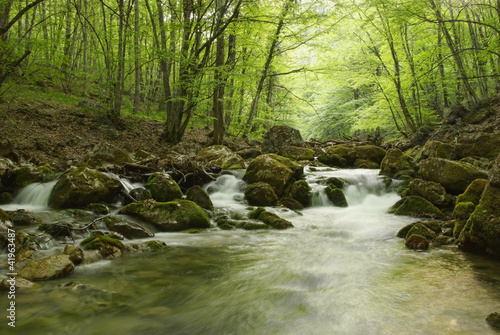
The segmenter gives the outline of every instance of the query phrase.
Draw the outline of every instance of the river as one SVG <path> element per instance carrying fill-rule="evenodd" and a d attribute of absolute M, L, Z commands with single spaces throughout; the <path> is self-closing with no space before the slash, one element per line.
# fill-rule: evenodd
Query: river
<path fill-rule="evenodd" d="M 397 194 L 383 191 L 383 184 L 376 170 L 342 170 L 322 169 L 314 171 L 307 170 L 307 180 L 317 194 L 313 207 L 297 212 L 273 209 L 277 214 L 293 223 L 295 228 L 283 231 L 270 230 L 256 231 L 210 229 L 198 234 L 172 233 L 157 233 L 154 239 L 165 241 L 170 248 L 159 252 L 128 254 L 124 257 L 76 267 L 75 273 L 67 277 L 43 283 L 42 289 L 17 293 L 16 297 L 17 315 L 16 334 L 198 334 L 414 334 L 498 334 L 485 323 L 487 314 L 500 310 L 500 269 L 498 262 L 481 256 L 466 254 L 451 246 L 419 252 L 406 249 L 403 240 L 395 237 L 398 230 L 417 219 L 386 214 L 386 210 L 399 199 Z M 211 194 L 215 207 L 244 212 L 239 178 L 226 174 L 206 189 L 218 190 Z M 323 178 L 338 176 L 350 182 L 345 192 L 349 208 L 332 207 L 321 194 Z M 61 252 L 64 246 L 55 246 L 43 252 L 49 254 Z"/>

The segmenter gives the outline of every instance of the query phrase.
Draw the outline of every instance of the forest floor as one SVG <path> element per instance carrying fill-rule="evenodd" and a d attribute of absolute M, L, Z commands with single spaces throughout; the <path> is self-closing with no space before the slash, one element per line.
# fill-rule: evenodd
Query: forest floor
<path fill-rule="evenodd" d="M 13 94 L 0 100 L 0 132 L 3 138 L 9 138 L 13 143 L 14 148 L 13 159 L 18 164 L 29 163 L 38 164 L 49 163 L 53 168 L 60 170 L 83 160 L 84 155 L 100 142 L 109 142 L 132 153 L 140 149 L 161 157 L 172 150 L 184 154 L 194 154 L 203 147 L 211 144 L 210 132 L 208 128 L 189 128 L 180 144 L 173 146 L 160 139 L 164 126 L 164 122 L 133 115 L 123 115 L 118 125 L 113 123 L 106 115 L 105 108 L 97 104 L 92 106 L 92 101 L 71 99 L 49 98 L 44 94 L 36 95 Z M 231 144 L 235 145 L 235 141 L 228 140 Z"/>

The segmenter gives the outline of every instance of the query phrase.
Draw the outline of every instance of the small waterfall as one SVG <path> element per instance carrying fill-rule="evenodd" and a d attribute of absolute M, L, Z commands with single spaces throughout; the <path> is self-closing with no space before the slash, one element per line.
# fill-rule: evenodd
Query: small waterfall
<path fill-rule="evenodd" d="M 28 185 L 21 190 L 16 196 L 11 204 L 6 205 L 2 205 L 3 210 L 14 210 L 21 209 L 30 210 L 34 211 L 47 209 L 51 194 L 54 187 L 58 180 L 55 180 L 50 182 L 44 183 L 33 183 Z"/>
<path fill-rule="evenodd" d="M 242 181 L 240 176 L 236 176 L 229 174 L 225 175 L 222 175 L 214 181 L 207 184 L 204 188 L 210 195 L 210 197 L 215 206 L 220 206 L 225 207 L 230 204 L 234 204 L 241 203 L 244 197 L 243 193 L 246 185 L 245 181 Z"/>

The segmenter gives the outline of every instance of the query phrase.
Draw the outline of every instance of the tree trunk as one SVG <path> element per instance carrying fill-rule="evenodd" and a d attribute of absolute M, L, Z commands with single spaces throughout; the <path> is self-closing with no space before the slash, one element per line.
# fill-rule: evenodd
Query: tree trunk
<path fill-rule="evenodd" d="M 133 113 L 136 114 L 138 113 L 140 100 L 140 89 L 141 77 L 140 58 L 141 56 L 139 42 L 140 44 L 139 35 L 140 31 L 139 26 L 139 0 L 135 0 L 134 5 L 135 9 L 134 26 L 134 56 L 135 78 L 135 83 L 134 100 Z"/>

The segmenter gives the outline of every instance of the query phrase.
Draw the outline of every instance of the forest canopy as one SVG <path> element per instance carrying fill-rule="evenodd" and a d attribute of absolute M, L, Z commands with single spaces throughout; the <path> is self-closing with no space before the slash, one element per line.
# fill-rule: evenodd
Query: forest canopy
<path fill-rule="evenodd" d="M 274 124 L 286 124 L 299 128 L 305 137 L 321 140 L 353 136 L 358 131 L 368 132 L 381 131 L 388 139 L 413 135 L 420 127 L 440 122 L 448 108 L 456 103 L 472 109 L 500 91 L 500 0 L 263 0 L 257 1 L 233 0 L 0 0 L 0 98 L 9 92 L 20 92 L 27 86 L 50 88 L 102 105 L 99 111 L 115 121 L 125 114 L 156 118 L 165 122 L 163 137 L 168 143 L 179 143 L 188 126 L 212 127 L 214 144 L 222 143 L 223 136 L 260 136 Z"/>

